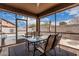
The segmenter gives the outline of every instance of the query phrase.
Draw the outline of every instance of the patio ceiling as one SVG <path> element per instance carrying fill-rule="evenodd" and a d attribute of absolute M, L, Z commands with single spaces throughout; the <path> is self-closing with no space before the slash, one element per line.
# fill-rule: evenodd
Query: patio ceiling
<path fill-rule="evenodd" d="M 43 16 L 49 14 L 63 8 L 65 8 L 69 6 L 74 5 L 74 3 L 9 3 L 5 4 L 1 4 L 0 7 L 0 8 L 8 10 L 15 12 L 17 12 L 29 15 L 34 16 L 40 16 L 38 17 Z"/>
<path fill-rule="evenodd" d="M 37 4 L 35 3 L 13 3 L 15 4 L 11 3 L 10 4 L 6 4 L 20 9 L 22 9 L 29 12 L 36 14 L 43 12 L 45 10 L 49 9 L 49 8 L 57 5 L 57 3 L 40 3 L 39 6 L 37 2 Z"/>

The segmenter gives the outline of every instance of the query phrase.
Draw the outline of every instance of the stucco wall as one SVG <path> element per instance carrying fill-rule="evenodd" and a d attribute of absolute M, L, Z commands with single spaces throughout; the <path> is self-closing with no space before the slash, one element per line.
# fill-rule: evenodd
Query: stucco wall
<path fill-rule="evenodd" d="M 57 32 L 61 32 L 72 33 L 79 33 L 79 25 L 63 25 L 61 26 L 57 26 L 56 29 Z M 79 40 L 79 35 L 77 34 L 63 34 L 63 38 L 67 38 L 72 39 Z M 43 26 L 41 26 L 41 31 L 48 31 L 48 28 Z M 51 32 L 55 32 L 55 26 L 51 26 L 51 30 L 50 28 Z M 44 33 L 40 32 L 45 35 L 47 34 L 51 34 L 49 33 Z"/>
<path fill-rule="evenodd" d="M 2 31 L 3 33 L 15 33 L 16 31 L 15 32 L 16 29 L 15 28 L 10 28 L 2 27 Z M 12 32 L 11 31 L 11 29 L 14 31 Z"/>

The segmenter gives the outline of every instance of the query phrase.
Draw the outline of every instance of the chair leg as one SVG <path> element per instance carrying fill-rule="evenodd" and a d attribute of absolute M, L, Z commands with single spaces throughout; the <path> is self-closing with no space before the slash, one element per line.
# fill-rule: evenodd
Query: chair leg
<path fill-rule="evenodd" d="M 28 43 L 28 57 L 29 55 L 29 41 Z"/>
<path fill-rule="evenodd" d="M 2 50 L 2 49 L 1 47 L 0 50 L 0 54 Z"/>
<path fill-rule="evenodd" d="M 10 53 L 10 48 L 8 46 L 8 56 L 12 55 Z"/>
<path fill-rule="evenodd" d="M 41 54 L 41 56 L 46 56 L 46 53 L 42 53 L 44 54 Z"/>
<path fill-rule="evenodd" d="M 61 57 L 63 55 L 61 49 L 60 44 L 59 47 L 59 53 L 61 53 Z"/>
<path fill-rule="evenodd" d="M 35 48 L 35 44 L 34 42 L 34 47 L 33 56 L 35 56 L 36 46 Z"/>
<path fill-rule="evenodd" d="M 54 54 L 56 57 L 56 51 L 54 47 Z"/>

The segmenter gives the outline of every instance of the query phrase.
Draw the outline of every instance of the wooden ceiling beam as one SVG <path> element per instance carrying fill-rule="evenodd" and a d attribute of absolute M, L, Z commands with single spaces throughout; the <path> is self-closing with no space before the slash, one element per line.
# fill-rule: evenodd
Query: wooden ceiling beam
<path fill-rule="evenodd" d="M 61 3 L 57 5 L 48 9 L 49 10 L 44 10 L 46 11 L 39 13 L 41 14 L 37 14 L 38 17 L 40 17 L 52 14 L 59 10 L 66 8 L 75 4 L 76 3 Z"/>

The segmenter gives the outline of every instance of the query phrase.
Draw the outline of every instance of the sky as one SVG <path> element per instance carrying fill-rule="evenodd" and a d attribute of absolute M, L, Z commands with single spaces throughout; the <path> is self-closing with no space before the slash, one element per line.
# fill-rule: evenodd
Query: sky
<path fill-rule="evenodd" d="M 65 23 L 70 24 L 69 20 L 70 21 L 72 21 L 74 17 L 79 17 L 79 6 L 77 6 L 75 7 L 70 9 L 57 13 L 56 14 L 56 22 L 58 26 L 59 24 L 59 22 L 67 22 Z M 41 19 L 41 23 L 43 24 L 42 20 L 43 21 L 45 21 L 43 22 L 51 20 L 52 21 L 52 25 L 56 24 L 55 23 L 55 15 L 52 15 L 45 17 Z"/>
<path fill-rule="evenodd" d="M 60 23 L 58 22 L 63 22 L 63 21 L 68 23 L 70 21 L 75 17 L 78 17 L 79 15 L 79 6 L 72 8 L 58 13 L 56 13 L 56 20 L 58 25 Z M 7 12 L 1 10 L 0 13 L 0 18 L 2 18 L 15 24 L 15 23 L 16 17 L 15 19 L 16 14 L 11 13 Z M 49 22 L 49 19 L 52 23 L 50 24 L 54 25 L 55 23 L 54 24 L 55 20 L 55 15 L 53 14 L 54 15 L 50 15 L 46 17 L 42 18 L 41 18 L 40 22 L 41 20 L 41 24 L 45 24 L 45 23 Z M 36 23 L 36 19 L 34 18 L 30 18 L 29 16 L 28 21 L 28 25 L 31 25 Z M 27 23 L 23 21 L 19 23 L 19 26 L 25 26 L 26 24 Z M 23 19 L 24 17 L 21 15 L 17 15 L 18 20 L 19 19 Z"/>

